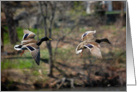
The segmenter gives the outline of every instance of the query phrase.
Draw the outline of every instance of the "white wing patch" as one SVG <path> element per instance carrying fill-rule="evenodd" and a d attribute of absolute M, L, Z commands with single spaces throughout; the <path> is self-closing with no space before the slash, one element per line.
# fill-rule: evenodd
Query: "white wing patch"
<path fill-rule="evenodd" d="M 79 50 L 78 51 L 77 49 L 76 54 L 80 54 L 82 51 L 82 49 Z"/>
<path fill-rule="evenodd" d="M 82 49 L 78 50 L 79 47 L 81 43 L 76 47 L 76 54 L 80 54 L 82 51 Z"/>
<path fill-rule="evenodd" d="M 21 45 L 16 45 L 15 44 L 14 49 L 18 51 L 23 49 L 19 48 L 17 48 Z"/>

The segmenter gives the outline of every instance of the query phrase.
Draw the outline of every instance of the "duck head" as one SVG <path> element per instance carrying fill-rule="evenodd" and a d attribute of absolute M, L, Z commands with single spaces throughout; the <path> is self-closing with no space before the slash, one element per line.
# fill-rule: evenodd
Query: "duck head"
<path fill-rule="evenodd" d="M 48 41 L 53 39 L 46 37 L 44 37 L 40 40 L 43 41 Z"/>
<path fill-rule="evenodd" d="M 53 39 L 46 37 L 41 38 L 40 40 L 37 44 L 38 46 L 42 44 L 41 43 L 44 41 L 48 41 Z"/>

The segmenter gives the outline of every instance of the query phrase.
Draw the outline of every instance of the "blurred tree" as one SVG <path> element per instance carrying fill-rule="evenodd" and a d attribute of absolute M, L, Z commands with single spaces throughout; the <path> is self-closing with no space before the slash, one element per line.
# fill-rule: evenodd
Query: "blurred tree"
<path fill-rule="evenodd" d="M 14 4 L 8 1 L 3 1 L 2 3 L 3 7 L 2 10 L 4 11 L 6 18 L 7 25 L 8 27 L 9 35 L 10 43 L 13 44 L 14 44 L 19 40 L 17 35 L 15 23 L 13 17 L 14 9 L 13 11 L 12 4 Z"/>
<path fill-rule="evenodd" d="M 126 24 L 126 22 L 124 18 L 124 3 L 126 2 L 121 2 L 121 12 L 120 16 L 121 20 L 121 26 L 125 26 Z"/>
<path fill-rule="evenodd" d="M 4 52 L 4 32 L 7 32 L 7 29 L 6 31 L 4 27 L 6 26 L 6 17 L 4 12 L 1 12 L 1 52 Z"/>
<path fill-rule="evenodd" d="M 56 2 L 43 2 L 41 1 L 39 2 L 40 6 L 41 14 L 43 18 L 44 22 L 44 24 L 45 36 L 49 36 L 47 37 L 52 38 L 52 31 L 53 21 L 55 16 L 56 6 Z M 47 46 L 49 53 L 49 64 L 50 68 L 49 72 L 49 76 L 53 76 L 53 65 L 54 67 L 53 63 L 53 59 L 52 48 L 51 41 L 46 41 Z M 46 7 L 44 9 L 45 9 L 45 13 L 44 15 L 44 10 L 43 10 L 42 6 Z"/>

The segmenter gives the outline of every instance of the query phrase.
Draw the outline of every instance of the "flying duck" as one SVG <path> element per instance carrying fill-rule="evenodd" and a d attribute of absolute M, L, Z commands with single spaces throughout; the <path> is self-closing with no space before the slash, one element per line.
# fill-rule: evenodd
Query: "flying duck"
<path fill-rule="evenodd" d="M 89 49 L 91 53 L 91 55 L 97 57 L 98 58 L 102 58 L 102 56 L 100 48 L 100 43 L 105 42 L 111 44 L 109 40 L 107 38 L 101 39 L 97 39 L 94 41 L 90 41 L 94 38 L 93 35 L 95 32 L 90 32 L 90 33 L 90 36 L 87 35 L 89 35 L 89 32 L 88 34 L 89 31 L 87 32 L 86 32 L 81 36 L 83 37 L 83 40 L 84 38 L 83 42 L 82 42 L 79 44 L 78 45 L 76 48 L 76 54 L 80 54 L 80 52 L 82 57 L 82 51 L 83 53 L 84 49 Z M 89 37 L 87 37 L 85 41 L 84 37 L 85 37 L 87 36 Z M 86 35 L 84 36 L 84 35 L 85 34 Z M 86 34 L 85 33 L 88 33 Z M 90 37 L 91 36 L 91 39 Z"/>
<path fill-rule="evenodd" d="M 52 40 L 50 38 L 46 37 L 44 37 L 38 41 L 37 41 L 34 39 L 35 35 L 34 33 L 28 30 L 24 30 L 24 36 L 23 37 L 20 45 L 16 45 L 15 44 L 14 49 L 18 51 L 22 51 L 21 56 L 23 54 L 25 50 L 29 50 L 33 58 L 38 65 L 40 64 L 40 48 L 39 47 L 43 41 L 45 41 Z"/>

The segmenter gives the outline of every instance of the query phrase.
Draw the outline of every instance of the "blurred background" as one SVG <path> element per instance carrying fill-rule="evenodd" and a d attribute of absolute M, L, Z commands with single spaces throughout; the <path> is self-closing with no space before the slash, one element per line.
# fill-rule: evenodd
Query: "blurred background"
<path fill-rule="evenodd" d="M 86 91 L 95 90 L 113 90 L 111 91 L 122 90 L 120 91 L 126 90 L 126 2 L 122 1 L 2 1 L 1 4 L 1 82 L 1 86 L 2 90 L 65 90 L 69 90 L 73 91 L 80 90 Z M 103 56 L 103 60 L 93 58 L 85 53 L 83 57 L 80 57 L 80 55 L 76 55 L 75 50 L 77 46 L 81 41 L 81 35 L 88 30 L 96 30 L 95 38 L 99 39 L 104 38 L 108 38 L 112 45 L 105 43 L 101 43 L 101 51 Z M 43 42 L 40 47 L 41 61 L 39 67 L 32 58 L 32 57 L 29 51 L 27 51 L 21 56 L 19 51 L 14 50 L 14 45 L 20 43 L 24 34 L 23 33 L 23 29 L 28 29 L 36 34 L 35 40 L 38 40 L 45 36 L 52 38 L 54 40 L 47 42 Z"/>

